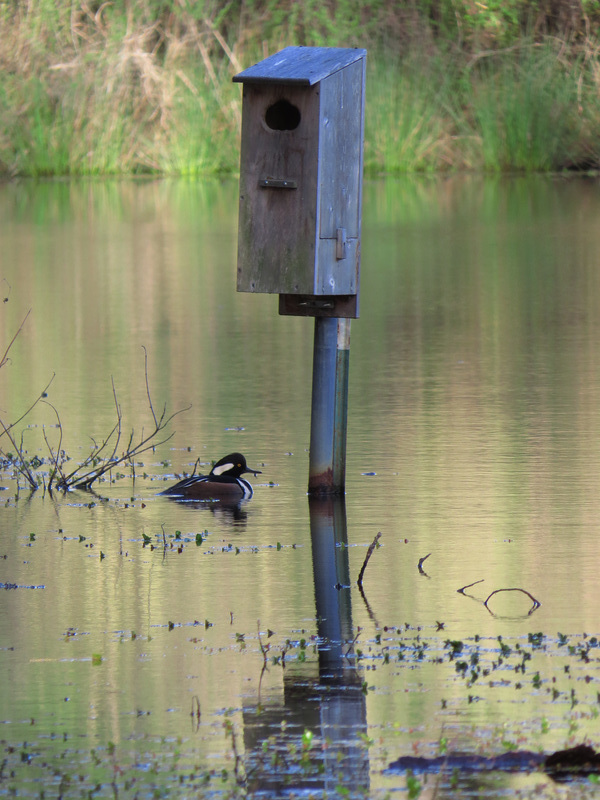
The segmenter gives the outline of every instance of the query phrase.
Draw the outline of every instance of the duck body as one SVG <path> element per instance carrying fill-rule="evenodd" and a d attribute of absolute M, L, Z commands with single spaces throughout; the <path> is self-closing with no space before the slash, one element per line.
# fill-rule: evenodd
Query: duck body
<path fill-rule="evenodd" d="M 249 481 L 241 477 L 244 473 L 261 474 L 261 472 L 248 467 L 244 456 L 239 453 L 232 453 L 219 460 L 213 467 L 208 475 L 195 475 L 184 479 L 159 494 L 179 499 L 223 501 L 233 503 L 252 498 L 253 489 Z"/>

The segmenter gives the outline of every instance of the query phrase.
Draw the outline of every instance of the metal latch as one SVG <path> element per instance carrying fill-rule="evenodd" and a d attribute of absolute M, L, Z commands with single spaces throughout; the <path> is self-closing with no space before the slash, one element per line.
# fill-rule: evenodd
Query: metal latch
<path fill-rule="evenodd" d="M 294 189 L 297 189 L 297 181 L 294 180 L 266 178 L 259 180 L 259 187 L 264 188 Z"/>
<path fill-rule="evenodd" d="M 338 228 L 336 231 L 336 259 L 341 260 L 346 258 L 346 228 Z"/>
<path fill-rule="evenodd" d="M 334 308 L 334 301 L 330 299 L 325 299 L 323 300 L 317 299 L 298 300 L 298 306 L 310 309 L 329 309 Z"/>

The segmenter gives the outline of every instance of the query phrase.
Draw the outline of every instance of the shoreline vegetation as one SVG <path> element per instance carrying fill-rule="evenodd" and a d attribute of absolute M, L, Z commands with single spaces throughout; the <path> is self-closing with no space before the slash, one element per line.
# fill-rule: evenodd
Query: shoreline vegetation
<path fill-rule="evenodd" d="M 364 47 L 368 50 L 365 175 L 471 170 L 495 172 L 596 171 L 600 166 L 600 0 L 371 0 L 304 0 L 117 0 L 87 3 L 70 0 L 0 0 L 0 177 L 136 175 L 232 175 L 238 171 L 241 91 L 230 79 L 235 73 L 288 45 Z"/>

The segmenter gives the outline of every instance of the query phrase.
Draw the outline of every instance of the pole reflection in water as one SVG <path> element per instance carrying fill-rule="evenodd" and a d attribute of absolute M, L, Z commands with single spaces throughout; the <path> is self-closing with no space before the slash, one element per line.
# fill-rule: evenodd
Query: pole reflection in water
<path fill-rule="evenodd" d="M 337 681 L 342 683 L 358 680 L 353 650 L 351 643 L 354 637 L 353 631 L 347 543 L 347 530 L 345 501 L 344 497 L 329 496 L 309 498 L 309 505 L 317 622 L 319 641 L 319 669 L 321 679 L 330 683 Z"/>
<path fill-rule="evenodd" d="M 267 698 L 244 708 L 244 738 L 248 783 L 252 788 L 274 793 L 307 790 L 329 793 L 342 789 L 352 792 L 369 789 L 369 767 L 368 752 L 361 738 L 366 732 L 366 697 L 363 691 L 363 678 L 357 666 L 353 648 L 353 634 L 345 503 L 344 497 L 309 498 L 309 503 L 318 641 L 318 661 L 285 666 L 283 703 Z"/>

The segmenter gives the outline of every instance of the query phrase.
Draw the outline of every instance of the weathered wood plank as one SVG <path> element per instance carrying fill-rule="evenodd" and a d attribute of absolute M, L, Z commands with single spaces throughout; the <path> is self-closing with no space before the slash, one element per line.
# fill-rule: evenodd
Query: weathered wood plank
<path fill-rule="evenodd" d="M 233 77 L 233 82 L 248 83 L 296 83 L 307 86 L 315 85 L 331 75 L 361 59 L 366 56 L 366 50 L 357 48 L 302 47 L 295 46 L 290 46 L 241 72 Z"/>
<path fill-rule="evenodd" d="M 359 295 L 363 139 L 364 135 L 365 51 L 339 48 L 285 48 L 281 62 L 269 58 L 255 66 L 264 80 L 243 80 L 242 135 L 240 169 L 240 203 L 238 249 L 238 291 L 307 295 Z"/>

